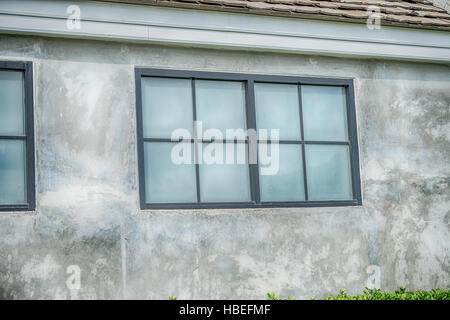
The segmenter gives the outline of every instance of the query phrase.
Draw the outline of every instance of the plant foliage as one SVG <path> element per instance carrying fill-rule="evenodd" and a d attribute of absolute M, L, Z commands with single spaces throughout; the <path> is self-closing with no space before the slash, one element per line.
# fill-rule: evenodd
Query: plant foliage
<path fill-rule="evenodd" d="M 400 287 L 399 290 L 392 292 L 385 292 L 378 289 L 370 289 L 366 288 L 362 294 L 353 295 L 348 295 L 346 291 L 341 289 L 338 295 L 334 295 L 330 294 L 325 300 L 450 300 L 450 290 L 444 290 L 437 288 L 430 291 L 419 290 L 407 291 L 405 287 Z"/>

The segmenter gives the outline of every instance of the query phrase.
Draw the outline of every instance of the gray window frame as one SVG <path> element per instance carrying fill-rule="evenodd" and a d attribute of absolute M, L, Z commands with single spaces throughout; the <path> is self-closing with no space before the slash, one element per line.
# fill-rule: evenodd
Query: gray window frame
<path fill-rule="evenodd" d="M 0 205 L 0 211 L 32 211 L 36 209 L 35 190 L 35 153 L 34 130 L 34 113 L 33 90 L 33 66 L 32 62 L 14 61 L 0 61 L 0 70 L 7 70 L 22 71 L 24 74 L 24 92 L 25 124 L 25 135 L 14 136 L 8 135 L 0 135 L 0 139 L 21 140 L 26 142 L 26 153 L 25 157 L 26 167 L 26 180 L 27 204 L 4 204 Z"/>
<path fill-rule="evenodd" d="M 362 205 L 360 178 L 357 130 L 353 79 L 304 77 L 267 75 L 213 72 L 144 68 L 135 68 L 136 108 L 137 138 L 137 145 L 140 207 L 142 210 L 149 209 L 208 209 L 231 208 L 262 208 L 285 207 L 318 207 L 341 206 L 355 206 Z M 193 82 L 193 103 L 194 121 L 196 120 L 195 107 L 195 80 L 241 81 L 245 83 L 247 129 L 256 129 L 254 82 L 288 84 L 296 84 L 299 91 L 299 100 L 301 132 L 301 141 L 294 141 L 280 140 L 279 144 L 288 143 L 302 144 L 303 173 L 305 192 L 305 199 L 308 199 L 305 154 L 305 144 L 314 144 L 348 145 L 350 154 L 351 176 L 353 200 L 301 201 L 261 202 L 260 196 L 258 164 L 249 164 L 251 202 L 200 202 L 199 168 L 196 163 L 196 177 L 197 197 L 198 203 L 147 203 L 145 197 L 144 142 L 170 142 L 172 139 L 148 138 L 143 138 L 143 127 L 141 81 L 142 77 L 155 77 L 189 79 Z M 303 118 L 301 92 L 301 85 L 315 85 L 344 87 L 346 92 L 347 110 L 348 142 L 330 141 L 305 141 L 303 133 Z"/>

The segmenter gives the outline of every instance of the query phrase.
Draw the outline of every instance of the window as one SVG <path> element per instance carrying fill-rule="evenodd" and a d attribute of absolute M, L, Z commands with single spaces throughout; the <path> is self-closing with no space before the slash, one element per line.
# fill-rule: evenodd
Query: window
<path fill-rule="evenodd" d="M 35 210 L 34 161 L 34 134 L 32 78 L 32 64 L 28 62 L 0 62 L 0 211 Z"/>
<path fill-rule="evenodd" d="M 281 207 L 361 205 L 361 201 L 356 123 L 352 79 L 328 79 L 168 70 L 136 68 L 136 95 L 140 201 L 142 209 Z"/>

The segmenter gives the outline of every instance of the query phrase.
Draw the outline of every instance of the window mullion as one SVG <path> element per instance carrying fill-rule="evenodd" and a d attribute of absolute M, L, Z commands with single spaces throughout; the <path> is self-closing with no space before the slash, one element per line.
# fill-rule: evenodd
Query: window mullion
<path fill-rule="evenodd" d="M 246 100 L 247 130 L 253 130 L 256 135 L 256 121 L 255 104 L 254 83 L 253 79 L 246 82 Z M 258 163 L 251 164 L 249 160 L 250 185 L 251 189 L 251 198 L 254 203 L 260 203 L 260 197 L 259 174 Z M 252 143 L 248 143 L 249 150 L 248 154 L 250 160 L 250 156 Z M 256 150 L 253 150 L 257 153 L 258 148 L 258 144 L 257 141 L 253 141 L 256 143 Z M 253 138 L 256 140 L 257 136 Z M 257 155 L 256 153 L 256 159 Z"/>
<path fill-rule="evenodd" d="M 27 136 L 23 136 L 9 135 L 0 135 L 0 139 L 3 140 L 27 140 Z"/>
<path fill-rule="evenodd" d="M 194 135 L 193 139 L 194 147 L 194 161 L 196 177 L 196 182 L 197 202 L 199 203 L 201 202 L 200 193 L 200 180 L 199 173 L 198 152 L 200 152 L 203 150 L 198 150 L 197 134 L 196 130 L 197 126 L 195 124 L 196 120 L 197 122 L 196 100 L 195 79 L 193 78 L 191 79 L 192 89 L 192 95 L 193 117 L 193 131 Z"/>
<path fill-rule="evenodd" d="M 304 189 L 305 197 L 305 201 L 308 201 L 308 188 L 307 184 L 306 167 L 305 145 L 304 132 L 303 114 L 302 105 L 301 84 L 298 84 L 299 105 L 300 125 L 301 134 L 302 146 L 302 157 L 303 177 Z"/>

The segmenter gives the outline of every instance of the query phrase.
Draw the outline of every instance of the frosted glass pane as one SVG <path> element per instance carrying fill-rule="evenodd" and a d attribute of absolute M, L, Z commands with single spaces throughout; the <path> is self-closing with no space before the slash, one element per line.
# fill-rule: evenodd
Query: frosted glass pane
<path fill-rule="evenodd" d="M 305 140 L 318 141 L 347 141 L 347 122 L 346 107 L 345 88 L 341 87 L 321 86 L 302 86 L 301 90 L 302 94 L 302 102 L 304 125 L 304 130 Z"/>
<path fill-rule="evenodd" d="M 144 137 L 171 138 L 171 134 L 175 129 L 182 128 L 187 129 L 192 134 L 193 122 L 192 93 L 191 80 L 183 79 L 161 78 L 152 78 L 144 77 L 142 80 L 142 100 Z"/>
<path fill-rule="evenodd" d="M 0 135 L 20 135 L 24 134 L 24 100 L 23 77 L 23 73 L 20 71 L 10 71 L 2 70 L 0 73 Z"/>
<path fill-rule="evenodd" d="M 208 165 L 205 161 L 205 150 L 208 146 L 220 148 L 220 144 L 214 143 L 203 143 L 203 162 L 199 165 L 200 181 L 200 198 L 201 202 L 247 202 L 251 200 L 248 164 L 247 158 L 244 164 L 238 164 L 237 151 L 237 143 L 234 147 L 234 157 L 230 157 L 230 161 L 226 162 L 226 145 L 222 144 L 223 156 L 223 164 L 217 164 L 217 162 Z"/>
<path fill-rule="evenodd" d="M 279 144 L 279 168 L 277 173 L 273 175 L 261 175 L 262 164 L 259 164 L 259 169 L 260 173 L 259 177 L 261 201 L 301 201 L 305 200 L 302 160 L 302 154 L 301 145 L 285 144 Z M 261 159 L 261 152 L 267 152 L 261 148 L 262 144 L 259 144 L 259 159 Z M 270 145 L 267 145 L 268 147 L 267 151 L 270 156 Z"/>
<path fill-rule="evenodd" d="M 271 84 L 263 83 L 255 83 L 255 103 L 257 127 L 259 129 L 280 129 L 280 139 L 291 140 L 301 140 L 300 129 L 299 104 L 298 88 L 297 85 Z"/>
<path fill-rule="evenodd" d="M 246 129 L 245 102 L 245 97 L 244 84 L 241 82 L 219 81 L 196 80 L 195 84 L 196 90 L 196 102 L 197 120 L 202 120 L 203 131 L 212 128 L 220 129 L 222 133 L 225 137 L 226 129 Z"/>
<path fill-rule="evenodd" d="M 161 203 L 196 202 L 196 180 L 195 167 L 193 159 L 193 149 L 192 144 L 188 143 L 183 144 L 189 148 L 191 155 L 190 164 L 175 164 L 171 159 L 172 148 L 179 143 L 146 142 L 144 146 L 146 198 L 146 203 Z"/>
<path fill-rule="evenodd" d="M 25 161 L 25 142 L 17 140 L 0 140 L 0 204 L 26 204 L 26 184 Z"/>
<path fill-rule="evenodd" d="M 352 199 L 351 173 L 350 166 L 349 151 L 348 146 L 338 145 L 306 145 L 306 167 L 308 190 L 308 196 L 309 200 L 348 200 Z"/>

